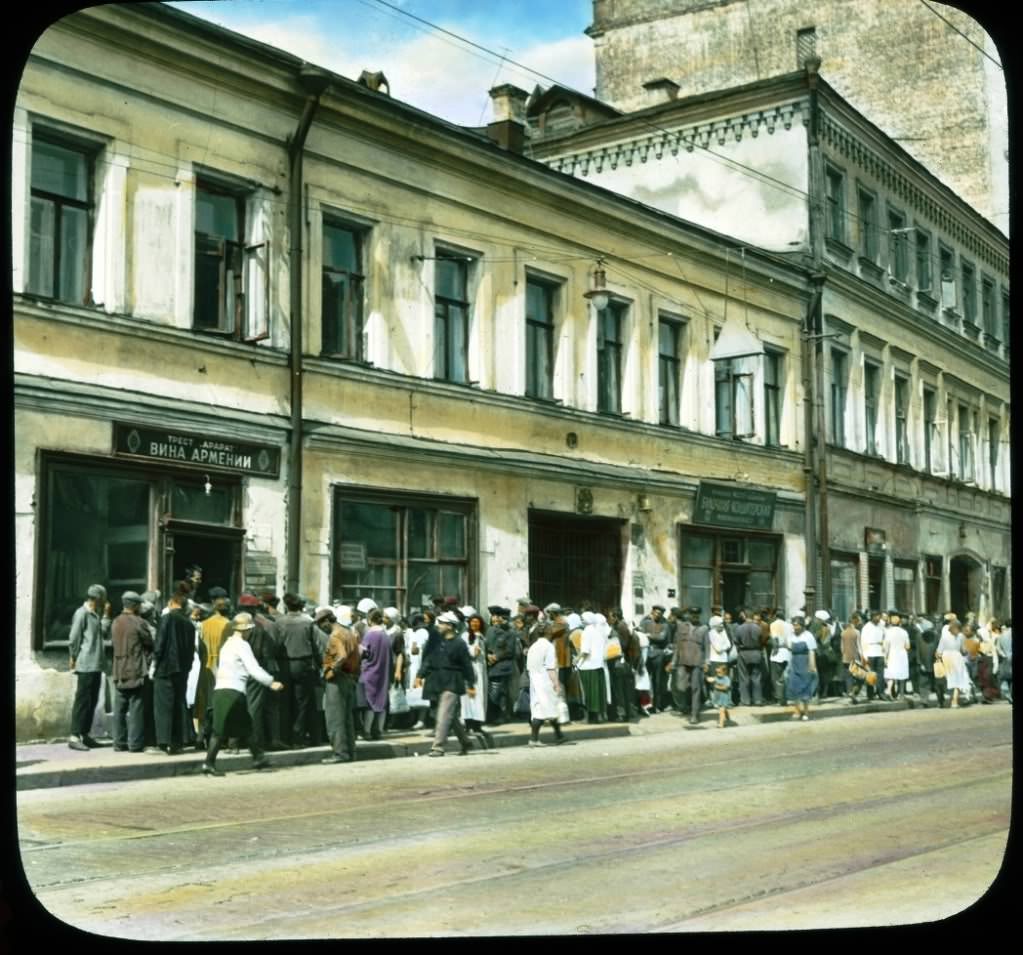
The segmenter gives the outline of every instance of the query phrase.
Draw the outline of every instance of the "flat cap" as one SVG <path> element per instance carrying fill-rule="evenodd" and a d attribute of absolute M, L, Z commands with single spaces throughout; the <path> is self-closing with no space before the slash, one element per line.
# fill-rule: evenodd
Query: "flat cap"
<path fill-rule="evenodd" d="M 322 620 L 328 617 L 336 618 L 333 608 L 329 606 L 320 606 L 315 612 L 314 620 L 318 623 Z"/>
<path fill-rule="evenodd" d="M 121 601 L 123 605 L 129 604 L 138 605 L 142 603 L 142 597 L 137 592 L 131 591 L 125 591 L 121 596 Z"/>
<path fill-rule="evenodd" d="M 448 611 L 439 615 L 437 619 L 438 622 L 456 625 L 460 622 L 458 616 L 452 612 Z"/>
<path fill-rule="evenodd" d="M 224 588 L 217 586 L 210 588 L 209 593 L 210 598 L 214 599 L 225 598 L 229 595 Z"/>
<path fill-rule="evenodd" d="M 551 603 L 544 607 L 544 612 L 547 614 L 556 613 L 560 613 L 562 609 L 558 603 Z"/>
<path fill-rule="evenodd" d="M 488 607 L 488 611 L 491 615 L 496 616 L 509 617 L 511 612 L 509 608 L 496 605 Z"/>
<path fill-rule="evenodd" d="M 102 585 L 94 584 L 87 589 L 87 597 L 94 599 L 104 599 L 106 596 L 106 590 Z"/>
<path fill-rule="evenodd" d="M 524 615 L 538 615 L 540 612 L 540 608 L 532 604 L 528 604 L 530 605 L 524 607 L 522 611 Z"/>

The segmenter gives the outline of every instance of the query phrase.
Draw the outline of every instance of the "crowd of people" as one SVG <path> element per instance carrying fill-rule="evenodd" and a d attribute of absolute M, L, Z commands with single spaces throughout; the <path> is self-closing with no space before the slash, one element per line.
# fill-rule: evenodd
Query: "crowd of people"
<path fill-rule="evenodd" d="M 552 726 L 554 746 L 565 741 L 561 727 L 570 722 L 636 721 L 673 708 L 697 725 L 705 707 L 717 712 L 717 727 L 729 727 L 734 706 L 786 705 L 794 720 L 808 721 L 812 702 L 845 696 L 851 704 L 911 696 L 953 709 L 970 702 L 1012 701 L 1011 623 L 945 614 L 943 621 L 875 609 L 838 622 L 825 610 L 788 617 L 782 610 L 712 607 L 705 623 L 702 609 L 654 606 L 644 618 L 629 624 L 620 608 L 538 606 L 524 596 L 515 609 L 489 605 L 485 615 L 453 596 L 439 597 L 407 617 L 366 597 L 353 605 L 316 606 L 296 594 L 241 593 L 235 605 L 222 587 L 209 588 L 209 603 L 196 602 L 203 571 L 194 566 L 161 607 L 159 592 L 124 592 L 116 618 L 102 586 L 93 585 L 71 621 L 70 661 L 77 678 L 69 747 L 85 751 L 101 745 L 89 734 L 105 670 L 113 686 L 113 748 L 120 751 L 180 754 L 189 746 L 205 753 L 202 772 L 218 776 L 217 753 L 248 745 L 255 769 L 267 766 L 266 751 L 329 744 L 324 764 L 354 761 L 356 737 L 379 741 L 385 732 L 427 729 L 434 736 L 430 756 L 444 756 L 449 735 L 455 733 L 461 754 L 494 745 L 488 728 L 510 721 L 529 721 L 531 747 L 545 746 L 539 735 L 544 724 Z M 107 667 L 106 637 L 112 647 L 112 667 Z"/>

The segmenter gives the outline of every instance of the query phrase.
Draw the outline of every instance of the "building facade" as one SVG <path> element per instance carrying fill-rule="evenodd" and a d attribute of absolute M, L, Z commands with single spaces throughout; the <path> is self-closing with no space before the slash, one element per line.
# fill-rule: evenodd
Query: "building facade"
<path fill-rule="evenodd" d="M 13 143 L 16 603 L 16 709 L 19 740 L 65 734 L 74 682 L 66 661 L 70 617 L 91 583 L 105 584 L 116 612 L 123 590 L 169 589 L 192 562 L 204 567 L 204 587 L 296 589 L 318 603 L 367 596 L 405 611 L 442 592 L 479 606 L 518 598 L 618 606 L 639 616 L 654 602 L 802 606 L 806 592 L 803 324 L 811 291 L 802 261 L 746 248 L 717 230 L 547 167 L 495 142 L 519 124 L 518 94 L 496 91 L 499 120 L 491 137 L 446 123 L 391 99 L 382 88 L 307 69 L 301 60 L 158 4 L 91 7 L 55 23 L 34 47 L 19 90 Z M 711 357 L 737 329 L 766 347 L 766 353 L 723 363 Z"/>
<path fill-rule="evenodd" d="M 623 111 L 636 111 L 654 103 L 659 90 L 644 85 L 665 77 L 675 83 L 684 97 L 761 81 L 802 67 L 805 56 L 814 52 L 822 58 L 822 73 L 836 90 L 1007 235 L 1009 226 L 1008 116 L 1006 86 L 997 48 L 982 26 L 967 14 L 946 3 L 923 4 L 915 0 L 818 0 L 814 4 L 785 0 L 593 0 L 593 23 L 587 31 L 595 43 L 597 98 Z"/>
<path fill-rule="evenodd" d="M 806 70 L 711 93 L 680 97 L 673 84 L 659 83 L 660 104 L 588 123 L 544 124 L 540 109 L 578 114 L 570 91 L 534 96 L 529 107 L 533 155 L 555 168 L 698 223 L 712 223 L 753 248 L 771 248 L 779 258 L 801 263 L 813 291 L 805 325 L 804 390 L 814 408 L 805 418 L 816 513 L 808 516 L 820 545 L 811 583 L 824 604 L 843 617 L 856 607 L 892 606 L 932 614 L 946 610 L 1008 613 L 1011 569 L 1008 243 L 1005 236 L 848 103 L 818 72 L 819 63 Z"/>

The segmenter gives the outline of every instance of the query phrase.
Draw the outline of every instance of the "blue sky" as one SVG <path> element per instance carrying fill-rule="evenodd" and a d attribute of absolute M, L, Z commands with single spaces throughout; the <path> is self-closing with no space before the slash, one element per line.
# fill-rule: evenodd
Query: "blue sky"
<path fill-rule="evenodd" d="M 363 69 L 385 71 L 394 97 L 460 124 L 478 126 L 491 120 L 488 89 L 496 83 L 510 82 L 529 90 L 548 81 L 500 61 L 503 55 L 591 95 L 595 80 L 592 42 L 583 32 L 592 19 L 592 0 L 520 0 L 514 3 L 491 3 L 481 0 L 319 0 L 177 0 L 170 5 L 285 50 L 342 75 L 355 79 Z M 389 7 L 387 3 L 495 51 L 491 56 L 443 35 Z"/>

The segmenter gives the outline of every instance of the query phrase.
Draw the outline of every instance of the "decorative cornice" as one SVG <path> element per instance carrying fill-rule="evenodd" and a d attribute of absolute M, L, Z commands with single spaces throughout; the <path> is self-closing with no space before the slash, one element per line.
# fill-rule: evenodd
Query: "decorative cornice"
<path fill-rule="evenodd" d="M 711 122 L 666 129 L 621 142 L 540 160 L 553 169 L 569 174 L 586 177 L 592 168 L 595 173 L 601 173 L 605 165 L 614 171 L 620 163 L 628 167 L 637 161 L 642 164 L 652 157 L 659 161 L 667 150 L 673 158 L 682 150 L 691 153 L 697 148 L 709 149 L 712 143 L 721 146 L 730 141 L 739 142 L 747 135 L 755 139 L 763 128 L 770 135 L 780 126 L 787 130 L 795 123 L 808 124 L 808 113 L 802 100 L 780 105 Z M 665 120 L 668 126 L 672 125 L 670 120 Z"/>
<path fill-rule="evenodd" d="M 929 220 L 935 228 L 969 250 L 1002 277 L 1009 274 L 1008 256 L 983 239 L 979 233 L 965 225 L 960 217 L 901 172 L 890 162 L 883 158 L 861 139 L 842 126 L 825 111 L 822 115 L 822 140 L 877 181 L 891 194 L 904 202 L 923 217 Z"/>

